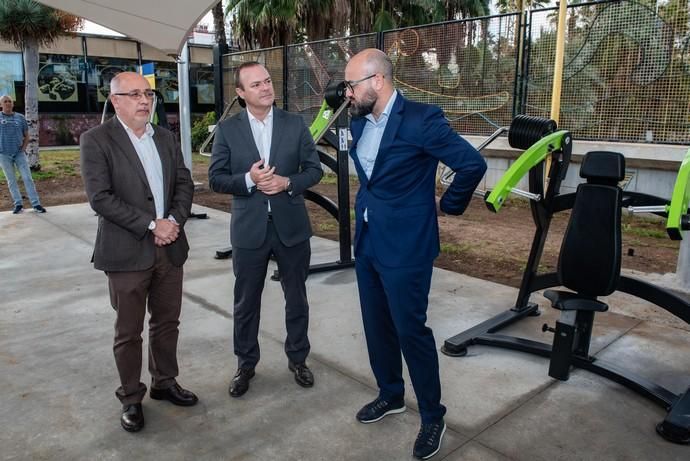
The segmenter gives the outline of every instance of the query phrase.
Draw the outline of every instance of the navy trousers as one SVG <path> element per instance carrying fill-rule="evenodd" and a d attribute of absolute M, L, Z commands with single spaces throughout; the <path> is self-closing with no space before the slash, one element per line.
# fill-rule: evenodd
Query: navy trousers
<path fill-rule="evenodd" d="M 368 230 L 365 225 L 359 241 L 355 262 L 362 315 L 370 362 L 380 392 L 379 397 L 388 401 L 404 397 L 404 386 L 401 351 L 406 361 L 423 423 L 438 422 L 444 415 L 447 409 L 440 403 L 441 391 L 437 350 L 432 330 L 426 326 L 428 299 L 433 265 L 433 261 L 409 267 L 393 268 L 383 267 L 376 259 Z"/>

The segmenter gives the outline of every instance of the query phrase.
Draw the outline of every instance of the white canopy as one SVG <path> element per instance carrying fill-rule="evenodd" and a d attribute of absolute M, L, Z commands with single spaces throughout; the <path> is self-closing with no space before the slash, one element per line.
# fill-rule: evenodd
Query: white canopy
<path fill-rule="evenodd" d="M 188 35 L 201 18 L 219 1 L 217 0 L 93 0 L 36 0 L 40 3 L 84 18 L 147 44 L 167 54 L 179 56 Z"/>

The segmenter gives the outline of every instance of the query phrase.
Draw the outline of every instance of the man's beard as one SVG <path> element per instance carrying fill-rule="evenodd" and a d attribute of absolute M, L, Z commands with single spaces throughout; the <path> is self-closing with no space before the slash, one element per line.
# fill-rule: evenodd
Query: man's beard
<path fill-rule="evenodd" d="M 372 113 L 374 107 L 377 101 L 377 95 L 372 91 L 368 91 L 364 96 L 360 102 L 352 100 L 349 109 L 350 114 L 354 117 L 363 117 Z"/>

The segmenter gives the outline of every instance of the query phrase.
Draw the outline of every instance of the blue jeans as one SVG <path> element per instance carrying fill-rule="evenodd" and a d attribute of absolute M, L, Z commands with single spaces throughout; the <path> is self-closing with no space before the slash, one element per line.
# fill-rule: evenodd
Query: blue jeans
<path fill-rule="evenodd" d="M 40 205 L 40 201 L 31 176 L 30 168 L 28 164 L 26 155 L 22 152 L 8 155 L 0 152 L 0 164 L 7 180 L 10 192 L 15 206 L 22 204 L 22 196 L 18 184 L 15 171 L 15 165 L 22 177 L 26 191 L 29 197 L 30 202 L 33 207 Z"/>

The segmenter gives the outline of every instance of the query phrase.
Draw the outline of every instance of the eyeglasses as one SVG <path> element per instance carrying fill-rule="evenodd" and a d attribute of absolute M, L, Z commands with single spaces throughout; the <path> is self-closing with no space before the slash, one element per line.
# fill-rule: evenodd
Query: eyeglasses
<path fill-rule="evenodd" d="M 358 80 L 350 81 L 344 81 L 344 82 L 346 89 L 348 89 L 352 92 L 354 92 L 354 87 L 361 83 L 374 77 L 378 74 L 375 73 L 368 76 Z"/>
<path fill-rule="evenodd" d="M 150 100 L 154 98 L 155 94 L 154 90 L 148 90 L 142 91 L 138 90 L 134 90 L 127 93 L 113 93 L 113 95 L 122 96 L 127 96 L 131 99 L 139 101 L 143 97 Z"/>

